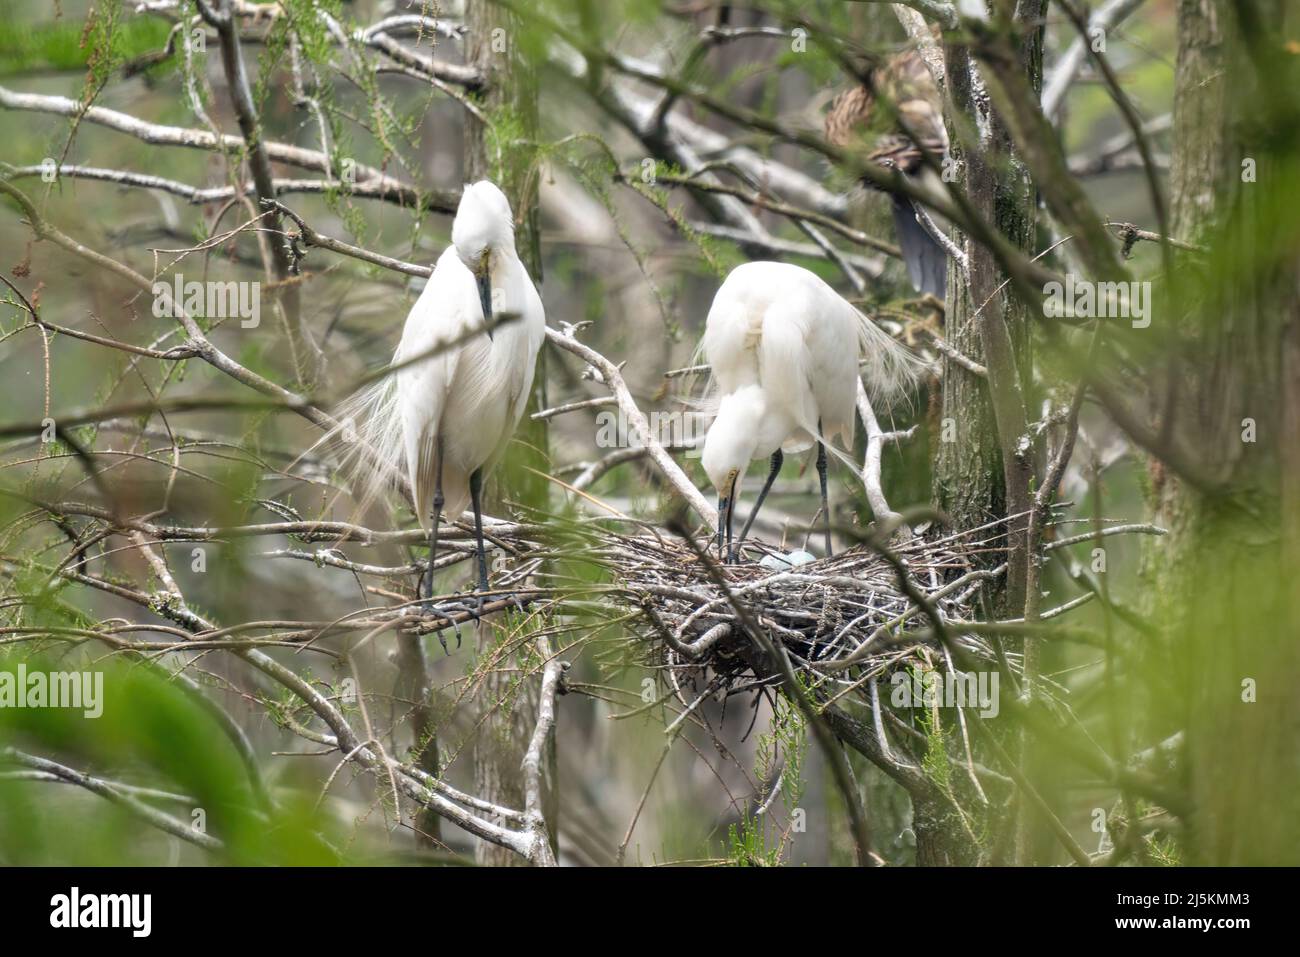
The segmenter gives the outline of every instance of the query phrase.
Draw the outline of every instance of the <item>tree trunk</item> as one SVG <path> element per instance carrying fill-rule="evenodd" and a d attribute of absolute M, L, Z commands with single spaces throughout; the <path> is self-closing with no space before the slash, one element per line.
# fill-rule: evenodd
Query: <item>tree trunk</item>
<path fill-rule="evenodd" d="M 515 216 L 515 247 L 536 285 L 542 284 L 537 195 L 538 181 L 531 148 L 520 140 L 534 140 L 537 126 L 537 79 L 516 45 L 519 26 L 509 14 L 488 0 L 468 0 L 465 13 L 467 61 L 482 70 L 486 85 L 479 105 L 494 127 L 488 128 L 472 115 L 466 114 L 465 181 L 492 179 L 506 193 Z M 529 640 L 517 630 L 496 622 L 478 626 L 476 642 L 479 720 L 473 751 L 476 793 L 485 800 L 519 810 L 524 807 L 521 765 L 537 713 L 539 678 L 518 678 L 519 655 L 503 644 L 508 635 L 513 642 Z M 519 425 L 511 452 L 496 471 L 484 507 L 497 512 L 507 501 L 544 506 L 549 488 L 544 476 L 550 473 L 546 423 L 532 421 L 530 414 L 545 406 L 545 353 L 543 349 L 535 376 L 534 394 Z M 512 866 L 526 863 L 516 853 L 481 840 L 476 847 L 476 861 L 482 865 Z M 555 768 L 553 733 L 543 774 L 550 781 Z M 549 787 L 546 818 L 554 829 L 554 787 Z"/>
<path fill-rule="evenodd" d="M 440 758 L 436 725 L 433 718 L 433 694 L 429 679 L 429 664 L 422 636 L 410 633 L 400 633 L 397 638 L 398 661 L 400 676 L 398 683 L 398 699 L 413 702 L 411 717 L 413 761 L 422 770 L 436 777 L 440 774 Z M 417 813 L 415 823 L 417 844 L 426 849 L 442 849 L 441 816 L 431 807 L 424 807 Z"/>
<path fill-rule="evenodd" d="M 935 505 L 947 515 L 953 528 L 970 528 L 1026 510 L 1035 463 L 1033 453 L 1013 454 L 1024 431 L 1030 363 L 1027 308 L 1007 288 L 999 290 L 1004 277 L 991 252 L 968 237 L 958 236 L 970 264 L 965 277 L 951 264 L 944 332 L 950 344 L 988 369 L 987 376 L 977 376 L 950 359 L 944 358 L 942 408 L 933 485 Z M 976 213 L 1029 253 L 1035 242 L 1035 191 L 1006 126 L 991 111 L 978 141 L 971 139 L 985 105 L 972 83 L 970 51 L 964 45 L 949 43 L 945 48 L 952 115 L 949 120 L 951 136 L 962 191 L 970 198 Z M 1023 613 L 1025 597 L 1025 522 L 1022 518 L 1008 527 L 1009 571 L 998 586 L 990 590 L 991 612 L 997 617 L 1016 617 Z M 1017 57 L 1031 89 L 1042 89 L 1042 2 L 1034 2 L 1020 12 L 1023 29 Z M 946 817 L 927 815 L 916 809 L 919 860 L 922 847 L 945 848 L 936 858 L 961 859 L 951 848 L 967 838 L 960 829 L 946 835 L 923 835 L 924 827 L 943 827 Z M 1004 559 L 990 556 L 990 566 Z M 994 846 L 1006 845 L 995 837 Z"/>

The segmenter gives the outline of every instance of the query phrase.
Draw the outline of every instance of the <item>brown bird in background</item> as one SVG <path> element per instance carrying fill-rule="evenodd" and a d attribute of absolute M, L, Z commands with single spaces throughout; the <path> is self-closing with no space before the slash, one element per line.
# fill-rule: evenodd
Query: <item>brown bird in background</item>
<path fill-rule="evenodd" d="M 825 119 L 825 136 L 830 143 L 841 148 L 862 150 L 867 160 L 887 168 L 895 168 L 920 181 L 938 179 L 924 161 L 923 151 L 941 163 L 949 143 L 943 119 L 941 95 L 922 57 L 914 50 L 906 50 L 867 72 L 867 82 L 858 84 L 836 96 Z M 899 243 L 914 289 L 944 299 L 946 290 L 947 257 L 945 251 L 917 219 L 916 208 L 909 198 L 891 193 L 894 220 Z M 866 188 L 876 188 L 864 180 Z"/>

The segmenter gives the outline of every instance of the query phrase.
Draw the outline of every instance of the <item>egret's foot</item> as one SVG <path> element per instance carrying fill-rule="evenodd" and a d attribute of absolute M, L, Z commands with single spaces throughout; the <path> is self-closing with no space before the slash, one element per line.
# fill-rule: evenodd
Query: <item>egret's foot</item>
<path fill-rule="evenodd" d="M 493 591 L 484 588 L 480 588 L 472 592 L 469 597 L 474 605 L 476 619 L 481 620 L 483 616 L 485 607 L 489 604 L 496 604 L 502 602 L 510 602 L 521 614 L 525 613 L 525 607 L 519 594 L 513 591 Z"/>
<path fill-rule="evenodd" d="M 724 564 L 735 565 L 745 563 L 744 551 L 746 543 L 739 543 L 731 548 Z"/>
<path fill-rule="evenodd" d="M 490 601 L 494 601 L 496 596 L 490 596 L 486 594 L 481 590 L 476 590 L 472 595 L 472 602 L 474 607 L 476 620 L 481 623 L 482 618 L 485 605 Z"/>
<path fill-rule="evenodd" d="M 457 648 L 460 649 L 462 638 L 460 627 L 461 623 L 444 609 L 449 609 L 455 611 L 468 611 L 473 614 L 472 610 L 456 602 L 445 602 L 440 606 L 427 599 L 420 603 L 419 607 L 422 615 L 435 618 L 452 628 L 455 634 Z M 449 654 L 444 628 L 437 630 L 437 636 L 445 654 Z"/>
<path fill-rule="evenodd" d="M 478 597 L 481 603 L 504 601 L 511 603 L 516 610 L 521 614 L 526 614 L 525 606 L 521 597 L 516 591 L 503 592 L 499 591 L 492 594 L 487 594 L 479 593 Z"/>
<path fill-rule="evenodd" d="M 725 560 L 721 563 L 724 565 L 738 565 L 744 563 L 744 547 L 742 543 L 729 548 Z"/>
<path fill-rule="evenodd" d="M 462 613 L 468 617 L 462 620 L 480 621 L 483 614 L 483 608 L 486 600 L 494 600 L 495 595 L 490 598 L 481 594 L 476 590 L 464 592 L 458 592 L 452 600 L 444 602 L 442 607 Z"/>

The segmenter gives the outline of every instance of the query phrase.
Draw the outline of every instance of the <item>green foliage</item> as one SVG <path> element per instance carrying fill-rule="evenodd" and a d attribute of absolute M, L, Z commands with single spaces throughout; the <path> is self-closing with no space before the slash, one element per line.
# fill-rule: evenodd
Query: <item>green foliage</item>
<path fill-rule="evenodd" d="M 87 69 L 95 87 L 102 84 L 111 72 L 128 61 L 161 50 L 166 44 L 169 28 L 165 22 L 151 17 L 121 17 L 121 0 L 96 5 L 95 11 L 84 24 L 67 19 L 29 23 L 7 19 L 4 30 L 0 32 L 0 76 L 50 70 L 63 71 Z"/>
<path fill-rule="evenodd" d="M 917 707 L 917 721 L 926 740 L 926 748 L 921 765 L 929 778 L 947 792 L 950 788 L 951 764 L 947 749 L 949 731 L 944 727 L 938 703 L 933 707 Z M 909 667 L 909 674 L 920 681 L 928 696 L 933 683 L 942 679 L 938 671 L 927 665 L 919 663 Z"/>
<path fill-rule="evenodd" d="M 655 185 L 653 180 L 649 183 L 631 177 L 627 182 L 629 187 L 657 207 L 672 223 L 681 236 L 695 246 L 714 275 L 721 279 L 740 262 L 724 255 L 717 240 L 696 230 L 686 218 L 680 207 L 671 203 L 671 193 L 667 188 Z M 657 168 L 682 175 L 678 171 L 664 164 L 657 164 Z"/>
<path fill-rule="evenodd" d="M 301 47 L 302 54 L 309 63 L 315 65 L 326 65 L 332 58 L 335 46 L 325 17 L 344 22 L 345 30 L 350 20 L 345 21 L 342 0 L 281 0 L 280 6 L 284 15 L 282 19 L 290 25 Z"/>
<path fill-rule="evenodd" d="M 103 674 L 102 715 L 92 718 L 76 708 L 0 708 L 0 730 L 7 741 L 42 755 L 58 755 L 59 762 L 94 775 L 99 768 L 125 769 L 126 781 L 144 774 L 152 787 L 186 796 L 184 801 L 159 803 L 157 807 L 189 826 L 201 819 L 205 833 L 225 844 L 217 857 L 233 864 L 336 863 L 339 857 L 321 837 L 326 825 L 305 802 L 293 797 L 270 811 L 260 808 L 245 765 L 207 709 L 155 667 L 112 659 L 78 661 L 70 657 L 46 658 L 27 649 L 21 657 L 28 673 L 89 669 Z M 139 863 L 157 859 L 150 827 L 97 796 L 77 794 L 78 801 L 61 814 L 35 814 L 31 803 L 49 783 L 0 781 L 0 802 L 7 810 L 0 818 L 0 857 L 10 863 Z M 0 659 L 0 669 L 16 676 L 17 661 L 13 655 Z M 142 846 L 141 833 L 151 838 Z"/>
<path fill-rule="evenodd" d="M 258 57 L 258 68 L 252 94 L 256 114 L 260 117 L 266 117 L 268 99 L 272 90 L 279 87 L 277 66 L 286 62 L 289 55 L 291 20 L 287 17 L 278 17 L 272 23 L 271 29 L 267 32 L 261 53 Z M 315 17 L 309 16 L 293 22 L 305 28 L 314 27 L 322 32 L 324 28 Z"/>
<path fill-rule="evenodd" d="M 806 720 L 798 708 L 783 695 L 775 697 L 775 706 L 769 728 L 759 737 L 756 766 L 760 780 L 773 781 L 778 773 L 782 775 L 780 784 L 782 801 L 788 813 L 794 812 L 804 791 L 803 762 L 807 747 L 807 735 Z"/>
<path fill-rule="evenodd" d="M 124 38 L 125 26 L 122 22 L 122 0 L 106 0 L 92 8 L 87 18 L 81 40 L 82 47 L 86 54 L 87 73 L 84 86 L 83 101 L 90 102 L 107 82 L 111 74 L 122 65 L 126 57 Z"/>
<path fill-rule="evenodd" d="M 1145 852 L 1153 863 L 1167 867 L 1176 867 L 1182 864 L 1183 854 L 1176 839 L 1171 835 L 1159 833 L 1144 835 Z"/>
<path fill-rule="evenodd" d="M 769 846 L 766 829 L 762 820 L 746 816 L 737 824 L 733 824 L 728 827 L 726 857 L 729 864 L 736 867 L 772 867 L 779 866 L 781 862 L 781 845 Z"/>

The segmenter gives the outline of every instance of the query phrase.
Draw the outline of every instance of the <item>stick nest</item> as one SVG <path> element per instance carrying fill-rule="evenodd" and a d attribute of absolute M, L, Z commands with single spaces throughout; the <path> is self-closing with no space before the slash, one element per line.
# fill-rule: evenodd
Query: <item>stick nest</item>
<path fill-rule="evenodd" d="M 705 562 L 689 544 L 677 539 L 639 536 L 619 538 L 614 565 L 619 582 L 643 608 L 649 626 L 642 635 L 643 665 L 667 670 L 670 683 L 680 691 L 683 681 L 697 688 L 706 681 L 705 693 L 737 693 L 780 683 L 745 630 L 746 621 L 757 625 L 784 648 L 793 666 L 810 681 L 829 681 L 828 692 L 862 693 L 875 679 L 918 662 L 945 672 L 953 670 L 952 655 L 944 648 L 928 612 L 903 589 L 897 566 L 866 544 L 798 567 L 777 571 L 750 560 L 724 567 Z M 996 653 L 987 639 L 962 630 L 961 623 L 973 621 L 980 587 L 1001 575 L 1005 550 L 1005 530 L 1000 524 L 962 533 L 915 537 L 890 549 L 905 567 L 909 582 L 944 619 L 951 637 L 969 657 L 996 667 Z M 1019 661 L 1007 661 L 1017 671 Z"/>

